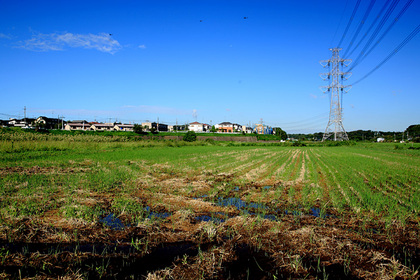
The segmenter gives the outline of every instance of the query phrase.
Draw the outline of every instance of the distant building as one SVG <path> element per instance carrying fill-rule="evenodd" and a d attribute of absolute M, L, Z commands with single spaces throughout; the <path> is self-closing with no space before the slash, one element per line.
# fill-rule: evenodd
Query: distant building
<path fill-rule="evenodd" d="M 248 127 L 244 125 L 243 127 L 242 125 L 242 132 L 246 133 L 247 134 L 251 134 L 253 131 L 252 127 Z"/>
<path fill-rule="evenodd" d="M 13 127 L 30 128 L 32 128 L 34 123 L 36 119 L 32 118 L 28 118 L 20 119 L 11 118 L 8 122 L 8 126 Z"/>
<path fill-rule="evenodd" d="M 215 127 L 219 132 L 228 133 L 238 132 L 242 131 L 242 127 L 241 125 L 228 122 L 223 122 L 219 124 L 216 124 Z"/>
<path fill-rule="evenodd" d="M 134 131 L 134 125 L 130 124 L 115 124 L 114 129 L 114 130 L 119 131 Z"/>
<path fill-rule="evenodd" d="M 159 132 L 164 132 L 168 131 L 168 125 L 160 123 L 152 122 L 145 122 L 141 124 L 147 131 L 151 131 L 152 129 L 152 128 Z"/>
<path fill-rule="evenodd" d="M 91 128 L 91 124 L 84 120 L 74 120 L 76 121 L 67 122 L 64 129 L 67 130 L 84 130 L 82 131 L 90 130 Z"/>
<path fill-rule="evenodd" d="M 96 123 L 91 125 L 91 130 L 98 131 L 113 131 L 114 129 L 115 124 L 113 123 Z"/>
<path fill-rule="evenodd" d="M 58 129 L 64 126 L 64 122 L 62 119 L 56 118 L 49 118 L 44 116 L 40 116 L 34 121 L 34 125 L 37 126 L 47 129 Z"/>
<path fill-rule="evenodd" d="M 189 124 L 188 129 L 190 131 L 199 132 L 203 132 L 204 130 L 204 125 L 202 123 L 196 122 L 194 122 Z"/>
<path fill-rule="evenodd" d="M 263 125 L 264 124 L 256 124 L 255 129 L 254 127 L 254 132 L 256 132 L 258 134 L 273 134 L 273 129 L 271 127 Z"/>
<path fill-rule="evenodd" d="M 7 127 L 9 123 L 9 121 L 7 120 L 0 120 L 0 126 L 3 127 Z"/>
<path fill-rule="evenodd" d="M 174 125 L 172 126 L 172 130 L 170 131 L 184 131 L 188 130 L 188 125 L 184 124 L 186 125 Z"/>

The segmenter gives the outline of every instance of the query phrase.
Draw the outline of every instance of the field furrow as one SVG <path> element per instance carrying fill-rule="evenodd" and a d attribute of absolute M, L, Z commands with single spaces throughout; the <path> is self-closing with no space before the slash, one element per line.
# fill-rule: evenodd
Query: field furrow
<path fill-rule="evenodd" d="M 85 141 L 61 143 L 37 140 L 35 146 L 21 140 L 0 150 L 0 278 L 11 279 L 175 279 L 228 279 L 233 276 L 239 279 L 319 279 L 418 279 L 420 264 L 420 217 L 420 151 L 413 149 L 394 149 L 393 145 L 370 143 L 340 146 L 311 142 L 305 146 L 300 143 L 239 143 L 152 141 L 114 142 L 114 138 L 97 138 L 104 142 Z"/>

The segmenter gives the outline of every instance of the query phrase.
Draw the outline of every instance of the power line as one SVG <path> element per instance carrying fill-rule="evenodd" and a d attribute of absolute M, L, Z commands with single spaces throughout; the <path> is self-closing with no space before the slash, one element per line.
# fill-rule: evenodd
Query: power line
<path fill-rule="evenodd" d="M 346 0 L 346 3 L 340 18 L 340 20 L 338 24 L 332 39 L 330 43 L 331 46 L 333 44 L 333 40 L 334 41 L 340 26 L 346 10 L 349 0 Z"/>
<path fill-rule="evenodd" d="M 282 129 L 287 130 L 300 130 L 312 128 L 320 128 L 322 131 L 322 127 L 325 126 L 325 120 L 329 119 L 326 116 L 323 120 L 319 120 L 319 121 L 313 123 L 309 123 L 305 125 L 297 126 L 289 126 L 291 127 L 286 126 L 282 127 Z"/>
<path fill-rule="evenodd" d="M 341 47 L 340 46 L 345 37 L 352 22 L 359 6 L 361 1 L 362 0 L 357 0 L 356 4 L 354 8 L 351 16 L 345 30 L 337 47 Z"/>
<path fill-rule="evenodd" d="M 289 122 L 283 123 L 274 123 L 276 124 L 287 125 L 294 124 L 305 123 L 309 121 L 314 121 L 312 120 L 317 119 L 324 118 L 326 113 L 324 113 L 308 118 L 298 121 Z"/>
<path fill-rule="evenodd" d="M 378 69 L 390 59 L 399 51 L 410 41 L 420 32 L 420 25 L 418 25 L 398 46 L 381 62 L 374 68 L 364 76 L 360 79 L 356 81 L 353 85 L 358 83 L 363 80 L 369 76 Z"/>
<path fill-rule="evenodd" d="M 372 51 L 381 41 L 387 34 L 395 24 L 403 15 L 407 10 L 414 0 L 409 0 L 404 6 L 403 8 L 395 18 L 394 20 L 385 31 L 382 35 L 372 47 L 365 55 L 365 56 L 369 55 Z"/>
<path fill-rule="evenodd" d="M 346 57 L 347 54 L 354 41 L 355 41 L 358 36 L 360 32 L 362 27 L 363 27 L 365 22 L 371 11 L 376 1 L 377 0 L 371 0 L 367 9 L 360 23 L 359 24 L 357 29 L 355 33 L 350 41 L 349 45 L 346 49 L 345 53 L 344 53 L 343 57 Z"/>
<path fill-rule="evenodd" d="M 366 58 L 366 52 L 383 27 L 386 22 L 397 5 L 399 1 L 400 0 L 393 0 L 393 1 L 388 9 L 371 36 L 366 44 L 354 62 L 352 66 L 349 70 L 350 71 L 355 68 L 358 64 Z"/>
<path fill-rule="evenodd" d="M 12 115 L 8 114 L 0 113 L 0 115 L 5 116 L 11 118 L 20 118 L 20 116 L 16 115 Z"/>
<path fill-rule="evenodd" d="M 379 19 L 382 15 L 382 14 L 385 10 L 388 5 L 389 5 L 390 1 L 391 0 L 387 0 L 379 12 L 375 19 L 371 24 L 368 29 L 362 37 L 354 48 L 348 53 L 347 57 L 350 57 L 353 52 L 357 49 L 376 24 Z"/>
<path fill-rule="evenodd" d="M 296 129 L 308 126 L 318 125 L 325 125 L 325 121 L 327 118 L 325 114 L 324 117 L 317 119 L 315 119 L 311 121 L 297 125 L 285 125 L 281 126 L 282 128 L 289 129 Z"/>

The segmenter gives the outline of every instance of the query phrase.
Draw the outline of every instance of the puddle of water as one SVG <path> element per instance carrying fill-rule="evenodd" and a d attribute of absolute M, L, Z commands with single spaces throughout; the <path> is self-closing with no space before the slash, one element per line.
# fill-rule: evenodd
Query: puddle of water
<path fill-rule="evenodd" d="M 317 217 L 324 219 L 330 217 L 335 217 L 334 215 L 328 214 L 324 212 L 320 211 L 322 210 L 318 208 L 311 208 L 311 212 L 312 212 L 311 214 L 312 216 Z"/>
<path fill-rule="evenodd" d="M 125 228 L 125 226 L 118 217 L 117 217 L 112 213 L 109 214 L 98 221 L 101 223 L 102 223 L 107 226 L 114 230 L 121 230 Z"/>
<path fill-rule="evenodd" d="M 212 221 L 214 223 L 219 224 L 225 222 L 225 219 L 216 217 L 214 217 L 206 215 L 199 215 L 201 216 L 197 216 L 193 218 L 199 221 L 203 221 L 205 222 Z"/>
<path fill-rule="evenodd" d="M 248 203 L 239 198 L 233 197 L 225 198 L 219 197 L 218 201 L 216 203 L 217 205 L 226 207 L 233 206 L 240 210 L 243 208 L 247 209 L 251 208 L 256 209 L 267 209 L 268 207 L 263 204 L 259 203 L 254 203 L 252 202 Z"/>
<path fill-rule="evenodd" d="M 150 219 L 165 219 L 173 214 L 170 213 L 168 212 L 157 212 L 151 211 L 149 206 L 146 206 L 144 210 L 147 212 L 147 218 Z"/>
<path fill-rule="evenodd" d="M 264 186 L 263 188 L 264 190 L 268 190 L 273 187 L 271 186 Z"/>
<path fill-rule="evenodd" d="M 310 214 L 313 215 L 311 216 L 324 218 L 329 215 L 326 214 L 321 212 L 321 209 L 317 208 L 312 208 L 310 209 L 312 213 Z"/>
<path fill-rule="evenodd" d="M 264 218 L 272 221 L 277 221 L 277 217 L 274 215 L 272 214 L 268 214 L 270 215 L 264 215 Z"/>

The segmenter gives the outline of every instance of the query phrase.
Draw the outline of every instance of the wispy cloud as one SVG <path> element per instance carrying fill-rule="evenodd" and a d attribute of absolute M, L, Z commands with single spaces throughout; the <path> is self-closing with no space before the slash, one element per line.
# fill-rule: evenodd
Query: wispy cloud
<path fill-rule="evenodd" d="M 0 33 L 0 38 L 3 39 L 11 39 L 11 36 L 8 35 L 3 33 Z"/>
<path fill-rule="evenodd" d="M 21 41 L 18 43 L 19 47 L 29 50 L 42 52 L 49 51 L 59 51 L 64 50 L 67 48 L 75 48 L 94 49 L 103 52 L 113 54 L 122 48 L 119 42 L 111 37 L 111 35 L 106 33 L 92 34 L 75 34 L 66 32 L 64 33 L 55 33 L 45 34 L 39 33 L 33 34 L 32 38 L 27 40 Z"/>
<path fill-rule="evenodd" d="M 143 43 L 142 45 L 139 45 L 138 48 L 142 49 L 146 49 L 146 47 Z"/>

